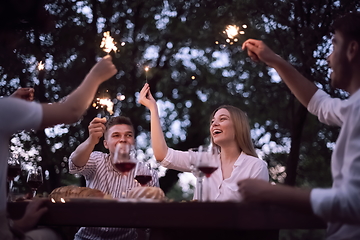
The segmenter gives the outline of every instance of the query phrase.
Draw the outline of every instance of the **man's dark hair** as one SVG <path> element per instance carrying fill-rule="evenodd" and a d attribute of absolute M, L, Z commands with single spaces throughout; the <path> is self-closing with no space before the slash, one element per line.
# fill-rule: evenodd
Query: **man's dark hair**
<path fill-rule="evenodd" d="M 351 12 L 335 20 L 332 26 L 332 32 L 338 31 L 342 33 L 346 41 L 354 40 L 358 42 L 360 45 L 360 12 Z"/>
<path fill-rule="evenodd" d="M 134 133 L 134 127 L 130 119 L 130 118 L 122 116 L 118 116 L 116 117 L 111 117 L 107 122 L 105 126 L 106 126 L 106 130 L 104 131 L 108 131 L 112 126 L 117 125 L 123 124 L 128 125 L 132 127 Z"/>

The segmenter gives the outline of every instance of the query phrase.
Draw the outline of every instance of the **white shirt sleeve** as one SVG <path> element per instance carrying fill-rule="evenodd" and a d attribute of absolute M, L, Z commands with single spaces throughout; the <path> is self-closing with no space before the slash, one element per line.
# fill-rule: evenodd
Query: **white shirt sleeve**
<path fill-rule="evenodd" d="M 0 100 L 0 108 L 2 112 L 0 122 L 0 132 L 5 134 L 10 135 L 18 131 L 25 130 L 29 130 L 33 129 L 36 130 L 41 126 L 42 118 L 43 114 L 41 104 L 34 102 L 30 102 L 23 100 L 11 97 L 6 97 L 1 99 Z"/>
<path fill-rule="evenodd" d="M 319 115 L 319 119 L 326 118 L 324 122 L 329 123 L 335 123 L 342 126 L 332 155 L 331 166 L 333 181 L 333 188 L 325 189 L 316 188 L 311 191 L 310 200 L 314 213 L 329 222 L 347 223 L 350 224 L 360 224 L 360 120 L 360 93 L 353 94 L 348 100 L 330 99 L 322 91 L 318 91 L 311 100 L 308 107 L 310 112 L 311 111 Z"/>
<path fill-rule="evenodd" d="M 88 162 L 83 166 L 79 167 L 74 164 L 72 160 L 74 152 L 70 155 L 69 160 L 69 173 L 74 174 L 79 174 L 83 175 L 86 179 L 91 179 L 95 176 L 97 169 L 98 162 L 105 161 L 105 154 L 101 152 L 97 151 L 93 151 L 90 155 Z"/>
<path fill-rule="evenodd" d="M 339 126 L 341 126 L 343 122 L 343 115 L 341 112 L 341 106 L 344 102 L 340 99 L 336 98 L 332 98 L 326 93 L 322 90 L 319 89 L 313 96 L 310 100 L 310 101 L 307 108 L 309 112 L 317 116 L 320 122 L 324 123 L 328 125 Z"/>
<path fill-rule="evenodd" d="M 160 164 L 164 167 L 171 169 L 172 169 L 185 172 L 191 172 L 191 162 L 189 154 L 187 151 L 181 151 L 168 148 L 168 150 L 167 154 L 164 159 Z"/>

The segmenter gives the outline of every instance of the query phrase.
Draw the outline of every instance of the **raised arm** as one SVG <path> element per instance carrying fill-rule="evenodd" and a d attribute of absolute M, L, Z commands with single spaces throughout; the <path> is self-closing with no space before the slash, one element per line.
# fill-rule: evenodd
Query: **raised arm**
<path fill-rule="evenodd" d="M 57 103 L 49 104 L 42 104 L 43 112 L 43 117 L 41 127 L 43 128 L 55 125 L 61 123 L 69 124 L 78 121 L 88 107 L 91 103 L 97 90 L 99 85 L 114 75 L 118 71 L 115 67 L 112 62 L 111 56 L 107 55 L 96 64 L 92 68 L 78 88 L 71 93 L 71 94 L 67 96 L 65 101 Z"/>
<path fill-rule="evenodd" d="M 290 89 L 299 101 L 306 107 L 312 97 L 318 89 L 315 84 L 310 81 L 302 75 L 289 63 L 276 54 L 265 45 L 262 41 L 250 39 L 243 43 L 242 48 L 243 50 L 246 49 L 248 54 L 252 60 L 258 62 L 259 60 L 263 62 L 276 70 L 282 79 Z"/>
<path fill-rule="evenodd" d="M 157 161 L 162 161 L 165 157 L 167 153 L 168 149 L 161 126 L 158 110 L 156 102 L 151 93 L 150 90 L 149 84 L 146 83 L 140 92 L 139 100 L 138 100 L 141 104 L 145 106 L 150 110 L 151 118 L 151 140 L 152 146 L 154 153 L 154 155 Z"/>
<path fill-rule="evenodd" d="M 89 137 L 82 143 L 78 146 L 71 156 L 71 161 L 78 167 L 82 167 L 86 165 L 95 146 L 99 141 L 103 135 L 105 131 L 105 128 L 106 118 L 94 118 L 90 123 L 88 127 L 89 133 Z"/>

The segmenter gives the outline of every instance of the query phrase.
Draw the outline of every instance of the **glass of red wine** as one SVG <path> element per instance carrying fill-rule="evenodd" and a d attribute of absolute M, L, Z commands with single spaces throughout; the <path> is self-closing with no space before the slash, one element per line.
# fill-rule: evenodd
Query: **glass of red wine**
<path fill-rule="evenodd" d="M 202 152 L 199 152 L 199 148 L 190 148 L 188 151 L 190 157 L 191 165 L 191 171 L 196 178 L 197 179 L 196 188 L 196 199 L 200 202 L 204 201 L 203 200 L 203 184 L 204 174 L 197 168 L 199 160 L 201 156 Z M 201 147 L 200 150 L 202 150 Z"/>
<path fill-rule="evenodd" d="M 116 146 L 114 155 L 112 159 L 112 163 L 116 170 L 125 175 L 127 175 L 136 165 L 137 159 L 136 161 L 135 154 L 135 150 L 134 146 L 127 143 L 118 143 Z"/>
<path fill-rule="evenodd" d="M 10 194 L 12 191 L 14 180 L 14 178 L 21 174 L 21 166 L 20 161 L 18 157 L 14 155 L 12 155 L 8 160 L 8 166 L 7 179 L 9 188 L 8 191 L 8 196 L 10 200 Z"/>
<path fill-rule="evenodd" d="M 43 178 L 42 169 L 39 165 L 38 167 L 30 168 L 28 172 L 27 179 L 27 183 L 28 185 L 31 189 L 32 193 L 32 197 L 35 197 L 36 195 L 37 190 L 43 183 Z"/>
<path fill-rule="evenodd" d="M 210 183 L 209 179 L 214 171 L 218 170 L 219 164 L 219 158 L 218 154 L 217 149 L 211 146 L 200 146 L 197 148 L 193 148 L 189 150 L 189 152 L 193 168 L 192 167 L 193 174 L 197 177 L 198 181 L 198 193 L 197 191 L 199 201 L 210 201 L 210 187 L 209 183 Z M 206 178 L 207 188 L 205 192 L 203 188 L 204 183 L 203 179 L 204 175 Z M 205 194 L 205 199 L 204 197 Z"/>
<path fill-rule="evenodd" d="M 142 162 L 138 162 L 136 167 L 135 176 L 135 180 L 142 186 L 146 186 L 152 179 L 152 172 L 151 165 L 148 163 Z"/>

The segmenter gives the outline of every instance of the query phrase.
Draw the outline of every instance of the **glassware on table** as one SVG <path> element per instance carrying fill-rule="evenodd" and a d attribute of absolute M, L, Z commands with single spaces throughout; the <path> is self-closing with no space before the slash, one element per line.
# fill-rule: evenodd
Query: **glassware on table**
<path fill-rule="evenodd" d="M 135 175 L 135 179 L 141 186 L 145 186 L 152 180 L 153 172 L 153 171 L 150 164 L 145 162 L 138 162 L 136 166 Z"/>
<path fill-rule="evenodd" d="M 21 195 L 20 192 L 19 188 L 17 187 L 12 187 L 10 190 L 9 194 L 8 195 L 8 201 L 10 202 L 14 202 L 18 199 L 19 199 Z"/>
<path fill-rule="evenodd" d="M 116 146 L 114 156 L 112 159 L 112 163 L 115 168 L 121 173 L 125 174 L 125 175 L 133 169 L 136 165 L 137 159 L 136 161 L 135 155 L 135 151 L 134 146 L 126 143 L 118 143 Z"/>
<path fill-rule="evenodd" d="M 204 175 L 197 167 L 204 149 L 201 147 L 197 148 L 190 148 L 188 151 L 190 157 L 191 165 L 191 170 L 194 176 L 196 177 L 197 181 L 196 193 L 198 202 L 202 202 L 203 200 L 203 183 Z"/>
<path fill-rule="evenodd" d="M 32 197 L 35 197 L 36 195 L 37 190 L 43 183 L 43 178 L 42 169 L 39 165 L 39 167 L 35 167 L 31 168 L 28 170 L 27 181 L 28 186 L 31 188 L 32 192 Z"/>
<path fill-rule="evenodd" d="M 17 155 L 11 155 L 8 160 L 8 164 L 7 179 L 9 188 L 8 189 L 8 195 L 10 198 L 10 194 L 12 191 L 14 180 L 14 178 L 21 174 L 21 164 L 19 159 Z"/>
<path fill-rule="evenodd" d="M 189 149 L 189 152 L 192 164 L 192 171 L 198 181 L 198 189 L 197 193 L 198 195 L 199 201 L 208 201 L 210 192 L 210 186 L 207 186 L 207 191 L 204 191 L 203 187 L 204 183 L 204 175 L 208 179 L 214 171 L 218 170 L 219 164 L 219 158 L 218 154 L 217 149 L 211 146 L 200 146 L 196 148 Z M 207 195 L 204 197 L 204 193 Z M 208 183 L 210 182 L 206 180 Z"/>

